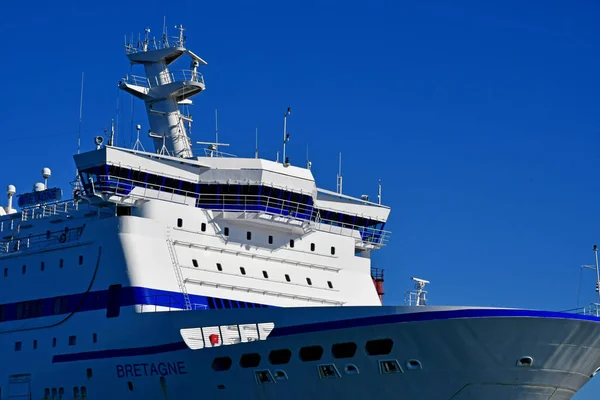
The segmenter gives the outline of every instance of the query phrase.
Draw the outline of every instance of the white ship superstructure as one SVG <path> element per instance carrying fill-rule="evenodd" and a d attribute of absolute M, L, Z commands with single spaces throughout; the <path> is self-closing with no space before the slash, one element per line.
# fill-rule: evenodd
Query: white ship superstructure
<path fill-rule="evenodd" d="M 145 76 L 128 75 L 120 83 L 120 88 L 145 101 L 155 152 L 123 148 L 97 140 L 97 149 L 74 156 L 82 187 L 71 200 L 60 201 L 60 190 L 47 187 L 50 170 L 44 170 L 45 183 L 37 183 L 33 192 L 18 196 L 19 211 L 14 201 L 16 189 L 10 185 L 8 206 L 0 209 L 0 382 L 0 399 L 126 398 L 152 399 L 197 397 L 211 399 L 233 399 L 243 396 L 256 399 L 373 398 L 468 399 L 570 399 L 600 368 L 600 319 L 595 316 L 513 309 L 425 306 L 424 280 L 417 280 L 416 307 L 382 307 L 382 272 L 372 267 L 370 254 L 386 245 L 390 234 L 385 228 L 390 207 L 318 188 L 310 169 L 258 158 L 224 157 L 214 142 L 203 157 L 194 156 L 187 128 L 193 119 L 179 110 L 206 87 L 198 67 L 207 63 L 185 47 L 182 27 L 173 45 L 166 36 L 158 43 L 146 34 L 143 43 L 125 46 L 131 63 L 143 65 Z M 191 59 L 191 70 L 170 70 L 182 55 Z"/>

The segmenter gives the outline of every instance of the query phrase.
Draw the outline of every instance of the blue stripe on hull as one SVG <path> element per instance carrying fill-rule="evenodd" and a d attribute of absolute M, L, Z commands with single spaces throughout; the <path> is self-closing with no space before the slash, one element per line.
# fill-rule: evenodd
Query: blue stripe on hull
<path fill-rule="evenodd" d="M 53 356 L 52 363 L 58 363 L 78 361 L 103 359 L 125 357 L 151 355 L 189 349 L 187 345 L 183 342 L 179 342 L 155 346 L 108 350 L 56 355 Z"/>

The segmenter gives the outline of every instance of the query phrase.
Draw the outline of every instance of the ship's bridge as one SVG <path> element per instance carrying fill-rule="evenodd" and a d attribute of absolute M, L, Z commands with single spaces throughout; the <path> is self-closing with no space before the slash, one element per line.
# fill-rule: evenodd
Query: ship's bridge
<path fill-rule="evenodd" d="M 133 205 L 139 199 L 155 199 L 174 202 L 209 210 L 223 218 L 229 215 L 243 216 L 261 223 L 282 223 L 354 236 L 357 240 L 357 247 L 374 248 L 384 246 L 390 234 L 383 229 L 390 211 L 387 207 L 317 188 L 310 170 L 261 159 L 209 157 L 185 159 L 107 146 L 102 149 L 74 156 L 86 194 L 99 200 Z"/>

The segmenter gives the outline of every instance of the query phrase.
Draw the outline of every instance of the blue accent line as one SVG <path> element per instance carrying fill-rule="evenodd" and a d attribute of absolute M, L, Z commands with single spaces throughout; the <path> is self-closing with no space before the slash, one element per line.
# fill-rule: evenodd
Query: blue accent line
<path fill-rule="evenodd" d="M 150 355 L 189 349 L 184 341 L 180 342 L 154 346 L 122 349 L 116 349 L 97 351 L 67 354 L 54 355 L 52 359 L 52 363 L 72 362 L 77 361 L 92 360 L 112 358 L 127 357 Z"/>
<path fill-rule="evenodd" d="M 430 311 L 376 316 L 343 320 L 331 321 L 300 325 L 281 327 L 276 327 L 269 336 L 271 338 L 299 334 L 342 329 L 372 326 L 397 323 L 416 322 L 454 319 L 475 318 L 521 317 L 535 318 L 554 319 L 563 319 L 589 321 L 600 323 L 599 317 L 559 312 L 527 310 L 499 309 L 462 309 L 460 310 Z"/>

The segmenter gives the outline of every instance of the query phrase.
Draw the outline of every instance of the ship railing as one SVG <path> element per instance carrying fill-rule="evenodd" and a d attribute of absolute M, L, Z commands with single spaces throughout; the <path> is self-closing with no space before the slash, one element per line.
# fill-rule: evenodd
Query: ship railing
<path fill-rule="evenodd" d="M 204 84 L 204 79 L 202 74 L 193 70 L 178 70 L 174 71 L 164 71 L 157 75 L 148 77 L 129 74 L 122 80 L 127 83 L 133 85 L 147 88 L 151 88 L 175 82 L 190 81 Z"/>
<path fill-rule="evenodd" d="M 391 232 L 380 229 L 321 218 L 318 210 L 311 204 L 266 195 L 201 193 L 191 192 L 180 189 L 176 189 L 158 184 L 138 181 L 111 175 L 100 175 L 94 185 L 95 192 L 100 194 L 145 199 L 152 199 L 168 201 L 184 204 L 193 204 L 197 207 L 223 213 L 228 212 L 237 212 L 246 213 L 248 218 L 259 218 L 263 215 L 272 216 L 274 222 L 282 222 L 301 225 L 309 225 L 317 230 L 352 237 L 361 243 L 376 246 L 384 246 L 389 239 Z"/>
<path fill-rule="evenodd" d="M 427 305 L 427 291 L 423 290 L 414 290 L 410 291 L 405 291 L 404 302 L 406 306 L 423 306 Z"/>
<path fill-rule="evenodd" d="M 45 234 L 31 235 L 24 237 L 15 238 L 4 241 L 0 241 L 0 254 L 6 254 L 33 249 L 42 249 L 79 240 L 83 233 L 84 226 L 80 227 L 55 231 L 47 231 Z"/>
<path fill-rule="evenodd" d="M 583 315 L 600 317 L 600 303 L 594 302 L 593 302 L 585 306 L 579 307 L 571 309 L 563 310 L 560 312 L 565 313 Z"/>
<path fill-rule="evenodd" d="M 23 221 L 57 215 L 64 214 L 68 214 L 71 212 L 78 211 L 80 206 L 78 201 L 73 200 L 67 200 L 54 203 L 39 204 L 33 207 L 24 208 L 21 212 Z"/>

